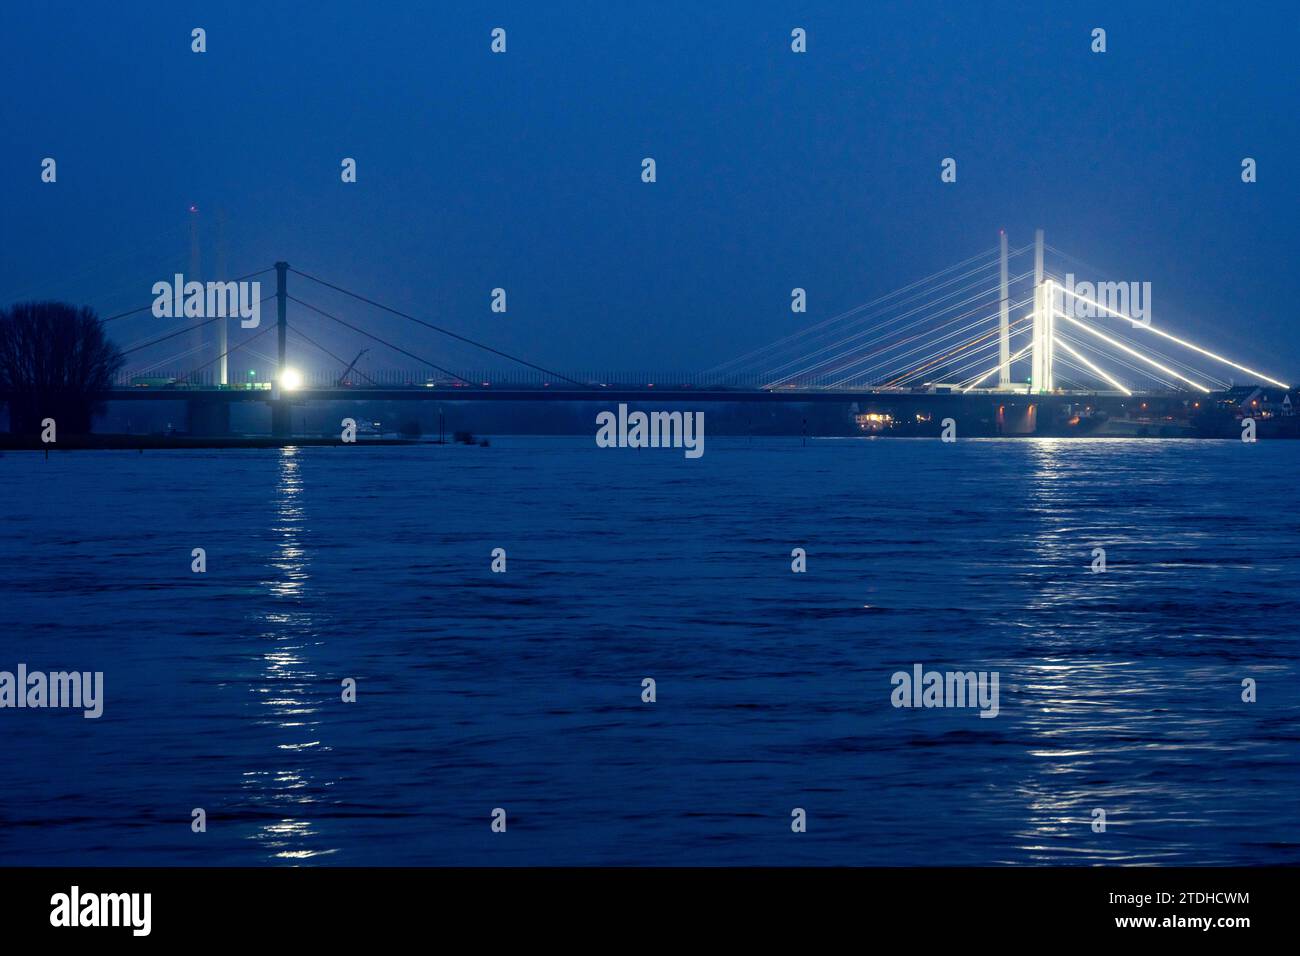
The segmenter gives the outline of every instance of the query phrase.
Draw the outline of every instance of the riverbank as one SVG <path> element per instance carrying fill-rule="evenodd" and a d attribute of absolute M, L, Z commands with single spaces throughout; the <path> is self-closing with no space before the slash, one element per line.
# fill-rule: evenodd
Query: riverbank
<path fill-rule="evenodd" d="M 60 438 L 57 442 L 42 443 L 39 437 L 6 435 L 0 435 L 0 451 L 140 450 L 153 449 L 255 449 L 314 446 L 341 446 L 346 444 L 336 437 L 296 437 L 240 436 L 214 437 L 164 435 L 104 435 L 90 434 Z M 427 444 L 441 444 L 436 440 L 427 440 L 395 438 L 360 438 L 351 445 L 364 446 L 393 446 Z"/>

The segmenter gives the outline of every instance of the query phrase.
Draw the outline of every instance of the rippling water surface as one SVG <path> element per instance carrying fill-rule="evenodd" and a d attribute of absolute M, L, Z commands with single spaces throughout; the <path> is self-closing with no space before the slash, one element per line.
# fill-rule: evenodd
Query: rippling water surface
<path fill-rule="evenodd" d="M 489 447 L 316 448 L 275 451 L 12 454 L 0 458 L 5 533 L 0 541 L 0 669 L 103 670 L 107 701 L 99 721 L 58 710 L 0 710 L 0 864 L 1207 864 L 1300 862 L 1300 669 L 1297 665 L 1300 443 L 1046 440 L 973 441 L 710 439 L 702 460 L 673 451 L 598 450 L 589 439 L 501 439 Z M 1001 714 L 981 720 L 975 710 L 892 708 L 890 675 L 918 663 L 940 670 L 998 670 Z M 791 548 L 807 549 L 808 573 L 790 573 Z M 207 549 L 207 574 L 190 573 L 192 548 Z M 490 552 L 507 549 L 508 572 L 490 573 Z M 190 832 L 193 807 L 207 809 L 207 833 Z M 807 809 L 807 833 L 790 832 L 793 807 Z M 657 703 L 641 703 L 642 678 L 657 680 Z M 507 809 L 506 835 L 488 828 L 495 807 Z M 1108 572 L 1091 573 L 1093 548 L 1106 548 Z M 357 703 L 340 701 L 344 677 L 357 679 Z M 1241 702 L 1245 677 L 1258 681 L 1258 703 Z M 1106 833 L 1091 831 L 1093 809 L 1107 811 Z"/>

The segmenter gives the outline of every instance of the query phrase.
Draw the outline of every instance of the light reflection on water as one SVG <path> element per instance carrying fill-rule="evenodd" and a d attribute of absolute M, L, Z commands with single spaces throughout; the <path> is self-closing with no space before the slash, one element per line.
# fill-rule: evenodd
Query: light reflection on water
<path fill-rule="evenodd" d="M 318 678 L 305 657 L 311 648 L 310 635 L 314 632 L 312 612 L 299 609 L 311 579 L 310 566 L 303 540 L 307 515 L 303 505 L 304 483 L 297 447 L 281 449 L 274 524 L 276 554 L 269 567 L 276 573 L 263 584 L 278 606 L 293 600 L 295 610 L 264 610 L 253 622 L 265 640 L 275 643 L 264 652 L 263 680 L 251 688 L 268 714 L 257 721 L 281 731 L 275 750 L 293 753 L 320 747 L 320 721 L 301 719 L 319 713 L 312 685 Z M 269 821 L 248 838 L 262 846 L 271 858 L 284 861 L 305 860 L 337 852 L 337 848 L 325 847 L 309 816 L 323 787 L 304 766 L 289 766 L 271 773 L 245 773 L 243 777 L 250 804 L 273 807 L 278 812 L 297 811 L 304 815 Z"/>
<path fill-rule="evenodd" d="M 1017 661 L 1018 684 L 1012 693 L 1029 704 L 1024 711 L 1028 740 L 1029 774 L 1017 785 L 1026 804 L 1023 824 L 1016 835 L 1020 853 L 1032 860 L 1053 861 L 1061 851 L 1052 846 L 1064 844 L 1063 852 L 1083 862 L 1117 862 L 1112 850 L 1099 841 L 1083 844 L 1069 840 L 1078 827 L 1091 825 L 1098 798 L 1096 791 L 1075 786 L 1072 781 L 1085 774 L 1096 759 L 1094 718 L 1109 710 L 1103 697 L 1106 688 L 1116 684 L 1109 671 L 1119 663 L 1098 664 L 1047 657 Z M 1039 532 L 1034 536 L 1037 558 L 1046 568 L 1079 562 L 1080 538 L 1061 531 L 1079 521 L 1071 512 L 1065 475 L 1070 463 L 1070 449 L 1062 439 L 1031 439 L 1024 485 L 1027 511 L 1038 519 Z M 1040 589 L 1031 605 L 1036 611 L 1054 615 L 1067 610 L 1072 598 L 1068 589 L 1047 587 Z"/>
<path fill-rule="evenodd" d="M 1139 804 L 1155 800 L 1168 805 L 1179 803 L 1181 783 L 1154 779 L 1134 785 L 1132 770 L 1152 763 L 1175 719 L 1156 722 L 1142 698 L 1195 698 L 1206 694 L 1205 685 L 1194 686 L 1176 673 L 1131 659 L 1072 659 L 1054 655 L 1007 662 L 1019 676 L 1029 773 L 1017 785 L 1026 803 L 1024 824 L 1017 834 L 1019 857 L 1034 862 L 1151 863 L 1179 860 L 1189 844 L 1165 832 L 1160 848 L 1148 845 L 1135 852 L 1129 842 L 1107 840 L 1107 835 L 1141 826 L 1186 829 L 1210 823 L 1210 815 L 1187 808 L 1173 821 L 1155 818 Z M 1082 474 L 1083 487 L 1069 478 L 1080 468 L 1080 457 L 1067 439 L 1033 439 L 1028 445 L 1029 470 L 1025 482 L 1027 511 L 1038 520 L 1035 552 L 1044 566 L 1075 570 L 1073 575 L 1055 575 L 1030 603 L 1034 611 L 1052 617 L 1052 625 L 1033 634 L 1033 645 L 1063 649 L 1077 647 L 1079 630 L 1104 649 L 1107 636 L 1107 615 L 1092 610 L 1087 603 L 1127 570 L 1122 566 L 1094 573 L 1091 563 L 1098 547 L 1123 555 L 1129 529 L 1116 541 L 1113 528 L 1087 530 L 1097 518 L 1086 509 L 1094 492 L 1086 483 L 1107 487 L 1114 476 Z M 1117 443 L 1105 461 L 1121 472 L 1121 480 L 1136 483 L 1146 477 L 1126 466 L 1124 455 L 1146 464 L 1152 447 Z M 1206 731 L 1183 724 L 1174 747 L 1182 755 L 1197 749 L 1188 738 Z M 1087 842 L 1076 839 L 1081 826 L 1092 832 L 1097 810 L 1104 811 L 1104 832 Z M 1141 600 L 1141 595 L 1125 591 L 1125 600 Z M 1197 862 L 1227 862 L 1199 856 Z M 1123 783 L 1111 777 L 1123 771 Z"/>
<path fill-rule="evenodd" d="M 733 441 L 716 438 L 702 460 L 596 449 L 590 441 L 495 440 L 490 448 L 285 449 L 277 452 L 113 454 L 0 459 L 12 496 L 12 535 L 0 542 L 0 579 L 20 643 L 0 633 L 0 661 L 33 660 L 32 634 L 76 665 L 103 667 L 112 691 L 102 722 L 44 720 L 4 742 L 11 770 L 0 828 L 0 863 L 29 854 L 61 864 L 555 864 L 1300 863 L 1300 705 L 1294 564 L 1300 521 L 1294 510 L 1242 495 L 1243 474 L 1258 488 L 1290 488 L 1300 462 L 1300 443 L 1140 441 Z M 971 712 L 891 709 L 889 674 L 914 665 L 1001 673 L 1001 715 L 988 721 Z M 155 828 L 153 841 L 124 845 L 121 828 L 209 805 L 211 827 L 198 843 L 185 826 Z M 510 840 L 493 839 L 486 820 L 496 805 L 510 809 Z M 188 575 L 189 541 L 208 544 L 208 574 Z M 809 809 L 809 832 L 789 840 L 790 807 Z M 497 545 L 509 551 L 509 573 L 492 575 L 488 555 Z M 790 574 L 790 550 L 807 549 L 808 574 Z M 1242 704 L 1240 680 L 1259 680 L 1260 701 Z M 340 702 L 342 678 L 358 678 L 358 703 Z M 641 704 L 642 677 L 658 680 L 656 704 Z M 1095 546 L 1107 549 L 1107 573 L 1090 572 Z M 1095 808 L 1107 810 L 1107 833 L 1090 830 Z M 58 776 L 39 771 L 58 753 Z"/>

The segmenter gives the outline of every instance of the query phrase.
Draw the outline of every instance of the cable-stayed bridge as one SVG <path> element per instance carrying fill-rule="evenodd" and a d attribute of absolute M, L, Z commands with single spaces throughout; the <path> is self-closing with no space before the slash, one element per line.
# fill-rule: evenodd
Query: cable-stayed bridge
<path fill-rule="evenodd" d="M 1143 291 L 1136 283 L 1076 283 L 1045 266 L 1048 251 L 1068 261 L 1071 257 L 1046 245 L 1040 229 L 1034 243 L 1009 251 L 1005 232 L 998 247 L 709 370 L 725 377 L 760 372 L 764 388 L 908 390 L 937 387 L 948 391 L 1035 394 L 1161 391 L 1207 393 L 1241 380 L 1286 388 L 1286 383 L 1155 325 L 1135 307 Z M 1099 299 L 1122 300 L 1119 308 Z"/>
<path fill-rule="evenodd" d="M 706 370 L 675 375 L 557 370 L 283 262 L 230 281 L 273 280 L 275 291 L 261 298 L 261 327 L 245 330 L 227 313 L 179 320 L 177 326 L 121 345 L 127 362 L 108 400 L 183 400 L 191 404 L 191 420 L 221 431 L 231 402 L 259 401 L 271 404 L 274 433 L 288 434 L 288 405 L 329 400 L 768 402 L 856 402 L 901 394 L 1062 400 L 1074 396 L 1197 398 L 1247 382 L 1287 391 L 1286 381 L 1230 357 L 1231 344 L 1195 342 L 1151 321 L 1149 292 L 1135 283 L 1075 282 L 1070 263 L 1095 271 L 1045 242 L 1041 229 L 1032 243 L 1011 249 L 1003 233 L 998 246 Z M 106 317 L 112 332 L 152 312 L 153 303 Z M 384 336 L 373 330 L 376 316 L 387 316 Z M 402 323 L 410 330 L 399 338 L 386 330 Z M 379 367 L 384 354 L 401 367 Z M 491 361 L 497 371 L 469 371 Z"/>

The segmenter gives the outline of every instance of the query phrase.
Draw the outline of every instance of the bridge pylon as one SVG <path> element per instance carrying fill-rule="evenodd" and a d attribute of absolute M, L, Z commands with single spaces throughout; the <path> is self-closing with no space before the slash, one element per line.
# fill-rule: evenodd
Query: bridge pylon
<path fill-rule="evenodd" d="M 998 390 L 1003 391 L 1011 390 L 1010 346 L 1009 339 L 1009 296 L 1008 241 L 1005 229 L 1000 231 L 1000 300 L 999 323 L 999 361 Z"/>
<path fill-rule="evenodd" d="M 1051 297 L 1044 276 L 1044 231 L 1038 228 L 1035 232 L 1034 302 L 1032 328 L 1031 375 L 1031 392 L 1043 394 L 1054 391 L 1054 321 Z"/>
<path fill-rule="evenodd" d="M 290 264 L 279 260 L 275 265 L 277 281 L 276 299 L 277 303 L 277 331 L 278 347 L 276 373 L 273 381 L 271 406 L 272 426 L 272 435 L 278 437 L 289 437 L 291 433 L 291 407 L 288 399 L 283 396 L 281 381 L 287 362 L 287 272 Z"/>
<path fill-rule="evenodd" d="M 280 261 L 275 263 L 277 282 L 276 300 L 277 304 L 277 330 L 278 344 L 276 378 L 276 385 L 286 366 L 287 326 L 287 272 L 290 265 L 286 262 Z"/>

